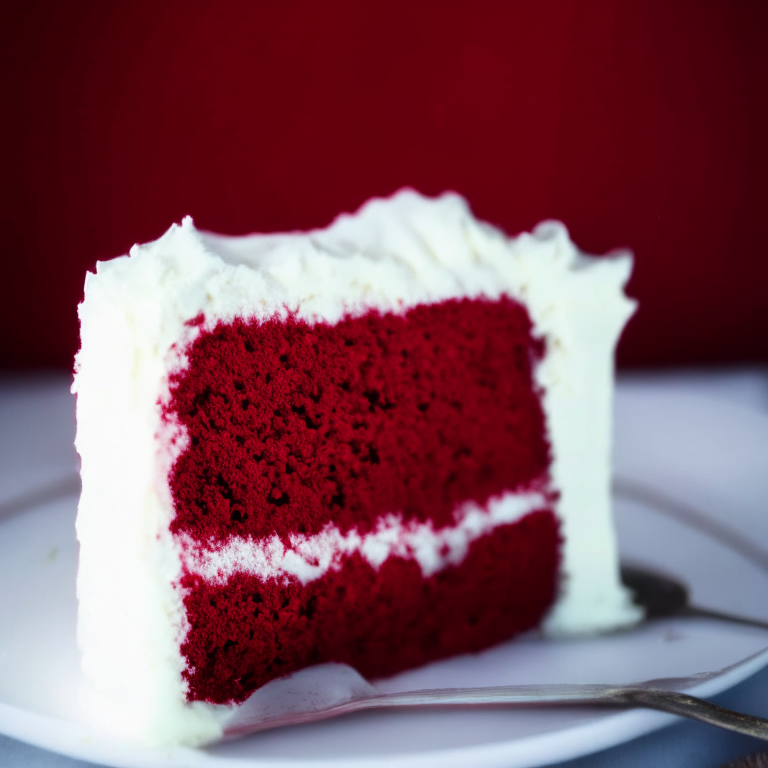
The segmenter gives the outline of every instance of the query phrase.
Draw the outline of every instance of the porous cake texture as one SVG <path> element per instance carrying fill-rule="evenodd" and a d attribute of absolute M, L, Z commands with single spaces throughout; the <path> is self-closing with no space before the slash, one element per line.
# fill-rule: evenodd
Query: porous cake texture
<path fill-rule="evenodd" d="M 451 655 L 482 649 L 539 625 L 552 634 L 599 631 L 629 624 L 639 618 L 619 580 L 609 503 L 610 418 L 614 346 L 634 305 L 622 294 L 631 261 L 624 253 L 596 259 L 578 253 L 561 224 L 550 222 L 514 239 L 473 218 L 464 200 L 451 193 L 432 200 L 406 190 L 387 200 L 373 200 L 353 216 L 340 216 L 326 231 L 231 238 L 199 232 L 188 218 L 157 241 L 99 266 L 87 279 L 75 380 L 83 489 L 77 521 L 80 548 L 78 632 L 91 707 L 111 729 L 151 742 L 200 744 L 217 739 L 236 705 L 269 680 L 321 662 L 347 662 L 372 679 Z"/>

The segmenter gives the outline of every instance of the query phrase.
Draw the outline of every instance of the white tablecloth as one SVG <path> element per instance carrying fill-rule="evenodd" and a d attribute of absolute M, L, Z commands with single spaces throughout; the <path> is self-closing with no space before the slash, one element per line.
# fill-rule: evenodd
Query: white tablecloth
<path fill-rule="evenodd" d="M 0 503 L 17 498 L 47 482 L 54 484 L 76 467 L 76 457 L 72 448 L 74 429 L 73 401 L 68 392 L 68 376 L 37 374 L 0 377 Z M 684 721 L 600 753 L 558 764 L 558 768 L 680 768 L 685 767 L 714 768 L 742 756 L 768 749 L 764 743 L 692 722 Z M 768 369 L 634 374 L 620 377 L 620 387 L 653 391 L 661 388 L 724 399 L 768 413 Z M 27 766 L 31 768 L 85 768 L 90 764 L 52 753 L 0 735 L 0 766 Z M 723 706 L 768 718 L 768 668 L 717 697 L 715 701 Z M 57 440 L 47 440 L 45 435 L 57 435 Z"/>

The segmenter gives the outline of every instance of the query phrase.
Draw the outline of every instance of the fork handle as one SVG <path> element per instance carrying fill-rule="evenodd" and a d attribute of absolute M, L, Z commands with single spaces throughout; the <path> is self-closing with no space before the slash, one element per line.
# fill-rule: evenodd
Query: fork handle
<path fill-rule="evenodd" d="M 659 710 L 697 720 L 725 729 L 768 741 L 768 720 L 758 717 L 741 713 L 721 707 L 706 700 L 683 693 L 656 689 L 630 688 L 618 697 L 628 704 Z"/>
<path fill-rule="evenodd" d="M 747 617 L 707 608 L 695 606 L 688 606 L 677 615 L 692 617 L 708 618 L 727 621 L 733 623 L 757 627 L 764 629 L 768 629 L 768 622 L 760 619 Z"/>
<path fill-rule="evenodd" d="M 532 687 L 526 691 L 523 687 L 479 689 L 460 689 L 384 694 L 342 706 L 346 712 L 372 708 L 475 705 L 582 706 L 641 707 L 662 711 L 707 723 L 711 725 L 768 741 L 768 719 L 741 713 L 721 707 L 706 700 L 683 693 L 663 689 L 634 686 L 576 685 Z"/>

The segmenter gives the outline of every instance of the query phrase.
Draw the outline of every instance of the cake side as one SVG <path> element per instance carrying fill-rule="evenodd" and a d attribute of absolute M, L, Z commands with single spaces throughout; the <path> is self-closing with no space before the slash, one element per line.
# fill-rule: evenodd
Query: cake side
<path fill-rule="evenodd" d="M 158 400 L 167 377 L 163 359 L 176 338 L 176 328 L 163 330 L 166 300 L 174 301 L 164 284 L 160 260 L 123 257 L 97 265 L 97 273 L 86 275 L 85 299 L 79 308 L 82 345 L 77 357 L 73 391 L 76 395 L 77 426 L 76 447 L 80 455 L 82 486 L 76 526 L 79 544 L 78 593 L 78 642 L 86 685 L 80 693 L 83 705 L 96 724 L 121 736 L 159 743 L 204 743 L 221 735 L 220 719 L 227 713 L 204 704 L 188 705 L 180 679 L 186 664 L 178 649 L 186 630 L 181 597 L 172 585 L 181 576 L 178 549 L 167 531 L 173 512 L 166 478 L 178 450 L 164 440 Z"/>
<path fill-rule="evenodd" d="M 608 631 L 636 623 L 643 615 L 618 577 L 618 555 L 611 501 L 612 433 L 614 378 L 614 352 L 620 333 L 635 307 L 616 289 L 628 279 L 631 264 L 628 258 L 606 263 L 602 281 L 575 281 L 570 303 L 568 328 L 570 339 L 562 347 L 553 344 L 552 352 L 536 372 L 543 390 L 551 440 L 557 447 L 551 469 L 552 481 L 561 491 L 558 508 L 566 544 L 563 553 L 562 594 L 542 627 L 549 634 L 555 636 Z"/>
<path fill-rule="evenodd" d="M 541 227 L 531 236 L 510 239 L 473 219 L 464 201 L 452 194 L 430 202 L 409 191 L 386 201 L 372 201 L 355 216 L 342 216 L 327 230 L 304 234 L 231 238 L 198 233 L 187 220 L 153 244 L 134 248 L 130 256 L 99 265 L 97 276 L 89 276 L 81 309 L 82 343 L 74 389 L 78 394 L 78 449 L 82 458 L 84 488 L 77 521 L 81 545 L 79 637 L 87 676 L 105 682 L 124 701 L 126 732 L 169 742 L 202 743 L 216 738 L 230 709 L 187 700 L 188 690 L 181 677 L 187 664 L 178 647 L 189 630 L 180 592 L 170 587 L 182 577 L 183 546 L 168 533 L 175 513 L 167 479 L 189 436 L 180 424 L 163 418 L 172 375 L 188 367 L 187 353 L 200 335 L 242 317 L 259 322 L 290 318 L 333 325 L 371 310 L 401 314 L 414 307 L 469 297 L 498 301 L 505 294 L 523 303 L 549 352 L 536 369 L 551 441 L 557 448 L 550 474 L 561 496 L 555 507 L 565 534 L 562 592 L 547 625 L 554 632 L 594 631 L 630 623 L 637 618 L 618 580 L 607 493 L 607 471 L 592 464 L 606 462 L 609 440 L 612 349 L 631 307 L 620 290 L 628 275 L 627 258 L 588 260 L 577 253 L 561 224 Z M 135 647 L 133 664 L 124 654 Z M 578 537 L 585 526 L 592 534 Z"/>
<path fill-rule="evenodd" d="M 541 389 L 551 445 L 556 446 L 550 471 L 553 484 L 560 492 L 557 508 L 564 535 L 561 594 L 542 627 L 549 635 L 560 636 L 607 631 L 637 623 L 642 614 L 619 579 L 615 531 L 611 511 L 611 453 L 615 350 L 620 334 L 636 306 L 622 291 L 631 273 L 631 255 L 622 251 L 606 257 L 590 257 L 579 252 L 568 236 L 566 229 L 557 222 L 542 222 L 531 235 L 524 234 L 511 241 L 511 250 L 519 255 L 520 267 L 528 276 L 526 288 L 527 305 L 537 332 L 546 340 L 548 353 L 536 368 L 536 379 Z"/>
<path fill-rule="evenodd" d="M 177 587 L 182 575 L 182 550 L 169 529 L 175 513 L 168 485 L 169 474 L 184 445 L 184 434 L 163 415 L 162 403 L 169 395 L 169 375 L 184 366 L 184 350 L 200 329 L 192 322 L 204 306 L 215 317 L 211 302 L 222 304 L 228 318 L 242 312 L 267 316 L 275 309 L 263 298 L 275 294 L 267 276 L 255 269 L 228 265 L 205 248 L 189 220 L 150 245 L 133 247 L 130 255 L 97 264 L 97 272 L 86 276 L 85 297 L 79 308 L 82 345 L 76 359 L 73 391 L 77 396 L 77 449 L 81 458 L 82 493 L 78 508 L 77 533 L 80 546 L 78 574 L 78 641 L 87 685 L 82 692 L 85 707 L 97 723 L 119 735 L 159 744 L 203 744 L 214 740 L 222 734 L 222 722 L 232 708 L 188 701 L 182 675 L 188 663 L 179 649 L 188 629 L 181 593 Z"/>

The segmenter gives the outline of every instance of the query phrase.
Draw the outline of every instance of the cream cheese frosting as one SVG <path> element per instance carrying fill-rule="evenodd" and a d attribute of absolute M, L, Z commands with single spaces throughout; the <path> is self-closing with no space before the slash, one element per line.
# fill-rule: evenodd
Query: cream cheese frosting
<path fill-rule="evenodd" d="M 235 541 L 227 552 L 215 554 L 186 546 L 167 532 L 174 510 L 166 478 L 187 437 L 180 426 L 163 422 L 160 407 L 169 395 L 169 375 L 186 365 L 184 350 L 199 332 L 240 316 L 259 319 L 293 313 L 303 320 L 332 322 L 376 308 L 389 313 L 453 298 L 508 295 L 526 305 L 537 336 L 545 339 L 547 353 L 536 369 L 553 455 L 550 475 L 560 495 L 555 507 L 564 535 L 561 593 L 543 626 L 552 635 L 604 631 L 633 623 L 640 617 L 619 580 L 609 492 L 614 347 L 635 305 L 622 292 L 632 265 L 626 252 L 597 259 L 580 254 L 559 222 L 543 222 L 532 233 L 511 237 L 473 217 L 464 199 L 450 192 L 432 200 L 405 189 L 387 200 L 373 199 L 353 215 L 341 215 L 328 229 L 299 233 L 229 237 L 197 231 L 189 217 L 154 243 L 134 247 L 129 255 L 98 264 L 95 274 L 87 274 L 84 300 L 79 309 L 82 345 L 76 361 L 77 447 L 81 457 L 83 486 L 76 525 L 80 544 L 78 637 L 93 707 L 105 725 L 131 737 L 162 743 L 202 744 L 217 739 L 233 708 L 186 702 L 181 674 L 186 664 L 178 649 L 187 627 L 180 597 L 174 586 L 184 562 L 211 574 L 239 568 L 273 569 L 310 579 L 317 562 L 329 567 L 339 553 L 356 547 L 372 561 L 395 551 L 393 535 L 412 544 L 410 551 L 425 573 L 443 566 L 435 551 L 457 559 L 476 530 L 536 508 L 536 493 L 499 500 L 486 514 L 470 509 L 458 517 L 448 549 L 427 528 L 405 531 L 396 512 L 366 539 L 328 530 L 312 541 L 297 538 L 289 551 L 279 552 L 268 542 Z M 202 313 L 206 321 L 202 327 L 187 324 Z"/>
<path fill-rule="evenodd" d="M 212 548 L 182 537 L 182 556 L 187 572 L 203 576 L 210 583 L 224 583 L 234 573 L 249 573 L 265 579 L 293 576 L 304 584 L 319 578 L 329 570 L 341 566 L 344 559 L 357 551 L 376 569 L 390 556 L 416 560 L 425 579 L 451 564 L 458 564 L 463 560 L 471 542 L 491 531 L 497 526 L 512 523 L 537 510 L 547 508 L 550 500 L 540 492 L 507 493 L 491 499 L 484 508 L 473 502 L 463 504 L 455 513 L 456 525 L 436 531 L 431 522 L 404 521 L 401 514 L 388 514 L 380 518 L 375 530 L 362 535 L 355 529 L 343 534 L 334 524 L 329 524 L 317 535 L 291 534 L 288 548 L 277 535 L 257 541 L 240 535 L 229 538 L 224 545 Z"/>

